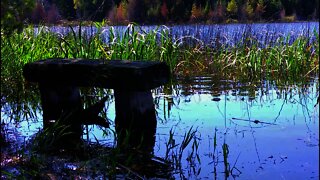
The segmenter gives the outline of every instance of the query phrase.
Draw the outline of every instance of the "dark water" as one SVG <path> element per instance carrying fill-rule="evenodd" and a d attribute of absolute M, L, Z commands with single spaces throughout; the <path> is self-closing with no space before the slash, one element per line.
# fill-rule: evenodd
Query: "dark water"
<path fill-rule="evenodd" d="M 181 163 L 181 168 L 176 168 L 173 172 L 173 177 L 177 179 L 185 178 L 192 179 L 222 179 L 226 178 L 224 162 L 228 161 L 230 173 L 228 179 L 319 179 L 319 105 L 317 101 L 319 94 L 319 82 L 317 78 L 302 85 L 278 85 L 270 80 L 260 83 L 243 83 L 227 80 L 220 80 L 216 77 L 205 76 L 178 80 L 177 84 L 164 86 L 153 90 L 153 95 L 157 112 L 157 123 L 156 142 L 154 148 L 154 155 L 165 159 L 167 146 L 170 138 L 170 131 L 177 146 L 169 151 L 167 159 L 174 163 L 179 163 L 174 158 L 182 154 Z M 37 117 L 25 119 L 19 123 L 14 123 L 14 119 L 7 126 L 9 136 L 17 142 L 22 143 L 27 140 L 42 127 L 41 110 L 38 110 Z M 106 135 L 104 130 L 96 126 L 89 126 L 89 141 L 96 142 L 109 146 L 113 146 L 114 138 L 112 134 Z M 105 110 L 109 119 L 113 122 L 115 115 L 114 102 L 112 98 L 106 105 Z M 187 147 L 182 152 L 180 149 L 184 136 L 190 130 L 195 133 Z M 1 123 L 9 121 L 10 107 L 4 105 L 1 109 Z M 65 168 L 75 169 L 79 168 L 76 163 L 69 162 L 64 164 Z M 228 147 L 228 154 L 223 154 L 223 147 Z M 110 129 L 115 129 L 113 124 Z M 110 91 L 111 97 L 114 92 Z"/>
<path fill-rule="evenodd" d="M 192 44 L 197 44 L 208 45 L 214 47 L 218 46 L 222 44 L 229 47 L 235 46 L 239 44 L 248 43 L 246 38 L 249 38 L 262 48 L 268 45 L 273 45 L 277 43 L 291 43 L 299 36 L 309 37 L 311 41 L 315 38 L 315 33 L 319 33 L 319 22 L 300 22 L 298 23 L 271 23 L 249 24 L 236 24 L 216 25 L 218 24 L 210 25 L 186 25 L 164 26 L 144 26 L 134 27 L 136 31 L 138 31 L 142 34 L 153 31 L 157 33 L 168 32 L 169 34 L 177 45 Z M 106 26 L 101 28 L 101 35 L 105 42 L 111 42 L 109 35 L 110 29 L 116 34 L 123 35 L 128 28 L 132 31 L 132 26 Z M 53 26 L 55 27 L 48 27 L 47 30 L 61 34 L 62 36 L 72 31 L 69 27 Z M 81 31 L 89 36 L 98 32 L 97 27 L 81 27 Z M 79 31 L 79 26 L 72 27 L 76 33 Z M 35 28 L 35 32 L 39 32 L 39 28 Z"/>

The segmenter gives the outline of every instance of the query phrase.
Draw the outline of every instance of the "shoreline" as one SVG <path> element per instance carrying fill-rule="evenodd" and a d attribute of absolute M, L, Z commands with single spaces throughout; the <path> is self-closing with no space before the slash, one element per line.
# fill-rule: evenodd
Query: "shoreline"
<path fill-rule="evenodd" d="M 95 26 L 95 24 L 102 24 L 102 26 L 126 26 L 130 24 L 134 24 L 140 26 L 162 26 L 162 25 L 170 27 L 175 26 L 184 26 L 191 25 L 189 26 L 200 25 L 223 25 L 242 24 L 272 24 L 276 23 L 276 24 L 297 23 L 319 23 L 319 20 L 314 20 L 306 21 L 308 20 L 300 21 L 266 21 L 246 22 L 234 22 L 234 21 L 227 23 L 229 22 L 217 23 L 208 23 L 204 22 L 194 23 L 190 22 L 182 23 L 169 23 L 157 24 L 147 23 L 141 24 L 133 22 L 121 23 L 116 24 L 105 21 L 100 22 L 96 21 L 74 21 L 62 20 L 57 23 L 39 23 L 35 24 L 29 23 L 31 24 L 26 24 L 26 26 L 32 25 L 37 26 L 45 26 L 49 27 L 56 26 L 66 27 L 71 26 L 79 26 L 80 24 L 83 26 Z"/>

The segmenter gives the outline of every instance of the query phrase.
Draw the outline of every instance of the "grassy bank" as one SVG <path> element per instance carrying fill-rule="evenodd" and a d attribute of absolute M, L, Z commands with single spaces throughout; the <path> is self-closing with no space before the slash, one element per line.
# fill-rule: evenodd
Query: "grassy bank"
<path fill-rule="evenodd" d="M 294 42 L 289 44 L 289 36 L 274 41 L 276 45 L 264 44 L 265 48 L 260 48 L 258 40 L 249 34 L 244 34 L 240 43 L 233 47 L 228 47 L 223 44 L 215 43 L 220 45 L 213 48 L 196 39 L 192 45 L 185 43 L 181 38 L 177 40 L 172 38 L 169 33 L 168 29 L 164 28 L 155 29 L 148 32 L 143 31 L 140 26 L 131 24 L 127 26 L 125 32 L 121 34 L 112 28 L 107 32 L 109 38 L 108 43 L 104 43 L 102 30 L 103 24 L 94 24 L 98 31 L 94 34 L 89 34 L 81 33 L 81 25 L 78 30 L 71 27 L 71 31 L 67 35 L 63 35 L 51 32 L 44 26 L 39 27 L 37 36 L 33 26 L 26 27 L 22 33 L 14 33 L 9 37 L 1 36 L 1 60 L 2 64 L 1 69 L 1 78 L 5 85 L 11 84 L 15 82 L 20 82 L 22 78 L 22 68 L 25 63 L 47 58 L 60 57 L 66 58 L 117 59 L 162 61 L 167 63 L 170 67 L 173 74 L 183 76 L 209 74 L 217 74 L 227 79 L 241 79 L 245 81 L 272 79 L 287 81 L 299 81 L 319 73 L 319 34 L 314 29 L 315 41 L 310 41 L 310 37 L 299 36 Z"/>

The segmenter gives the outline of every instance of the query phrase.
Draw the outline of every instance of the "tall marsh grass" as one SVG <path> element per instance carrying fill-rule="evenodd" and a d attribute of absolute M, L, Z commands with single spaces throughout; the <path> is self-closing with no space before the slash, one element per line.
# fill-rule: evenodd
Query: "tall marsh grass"
<path fill-rule="evenodd" d="M 58 57 L 65 58 L 118 59 L 156 61 L 162 61 L 167 63 L 170 67 L 172 72 L 177 75 L 184 75 L 219 74 L 226 78 L 250 80 L 278 79 L 289 80 L 299 80 L 319 73 L 319 34 L 315 29 L 313 33 L 315 40 L 311 41 L 310 37 L 300 36 L 292 42 L 291 36 L 276 39 L 270 44 L 264 44 L 263 49 L 260 42 L 250 33 L 244 33 L 241 42 L 232 47 L 219 43 L 219 39 L 215 39 L 215 44 L 220 46 L 213 47 L 205 44 L 200 40 L 193 37 L 183 37 L 175 40 L 170 34 L 170 30 L 165 27 L 159 27 L 149 31 L 144 31 L 141 26 L 134 24 L 129 24 L 126 28 L 123 33 L 118 33 L 116 29 L 111 27 L 108 33 L 109 38 L 108 42 L 103 41 L 104 24 L 96 23 L 90 27 L 96 29 L 96 33 L 89 34 L 84 31 L 81 25 L 76 28 L 70 26 L 70 32 L 66 34 L 52 33 L 47 26 L 39 26 L 36 34 L 33 26 L 26 27 L 22 33 L 15 33 L 10 36 L 1 35 L 1 74 L 2 84 L 18 82 L 22 79 L 22 68 L 24 64 L 42 59 Z"/>
<path fill-rule="evenodd" d="M 129 24 L 122 33 L 112 27 L 105 33 L 105 23 L 96 23 L 88 28 L 95 29 L 94 33 L 88 33 L 81 25 L 77 27 L 69 27 L 69 33 L 63 34 L 51 32 L 49 27 L 43 26 L 36 27 L 28 26 L 20 33 L 15 32 L 10 36 L 6 36 L 1 29 L 1 107 L 11 107 L 17 116 L 26 118 L 34 116 L 31 112 L 35 112 L 39 108 L 39 93 L 36 86 L 23 81 L 22 68 L 26 63 L 48 58 L 64 58 L 117 59 L 154 61 L 166 62 L 170 67 L 172 74 L 179 76 L 202 75 L 214 74 L 223 79 L 228 79 L 243 82 L 260 82 L 266 80 L 275 80 L 279 84 L 305 82 L 319 73 L 319 33 L 315 28 L 310 38 L 306 36 L 300 36 L 293 41 L 289 35 L 276 39 L 272 42 L 273 37 L 270 33 L 270 38 L 266 38 L 270 44 L 266 43 L 261 48 L 261 42 L 251 33 L 245 33 L 236 45 L 231 47 L 223 43 L 222 37 L 217 36 L 213 46 L 202 41 L 192 36 L 187 36 L 174 39 L 169 28 L 162 26 L 147 31 L 135 24 Z"/>

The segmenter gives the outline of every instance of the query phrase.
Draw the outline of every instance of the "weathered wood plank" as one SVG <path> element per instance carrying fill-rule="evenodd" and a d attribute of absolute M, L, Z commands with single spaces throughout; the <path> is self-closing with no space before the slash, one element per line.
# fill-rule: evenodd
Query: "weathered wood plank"
<path fill-rule="evenodd" d="M 27 81 L 38 82 L 44 84 L 55 84 L 73 86 L 80 86 L 99 87 L 111 89 L 142 90 L 147 90 L 155 88 L 165 84 L 168 80 L 170 75 L 170 71 L 168 67 L 165 63 L 148 61 L 147 63 L 142 61 L 109 60 L 68 59 L 48 59 L 46 60 L 42 60 L 31 63 L 25 64 L 23 71 L 24 76 Z"/>

